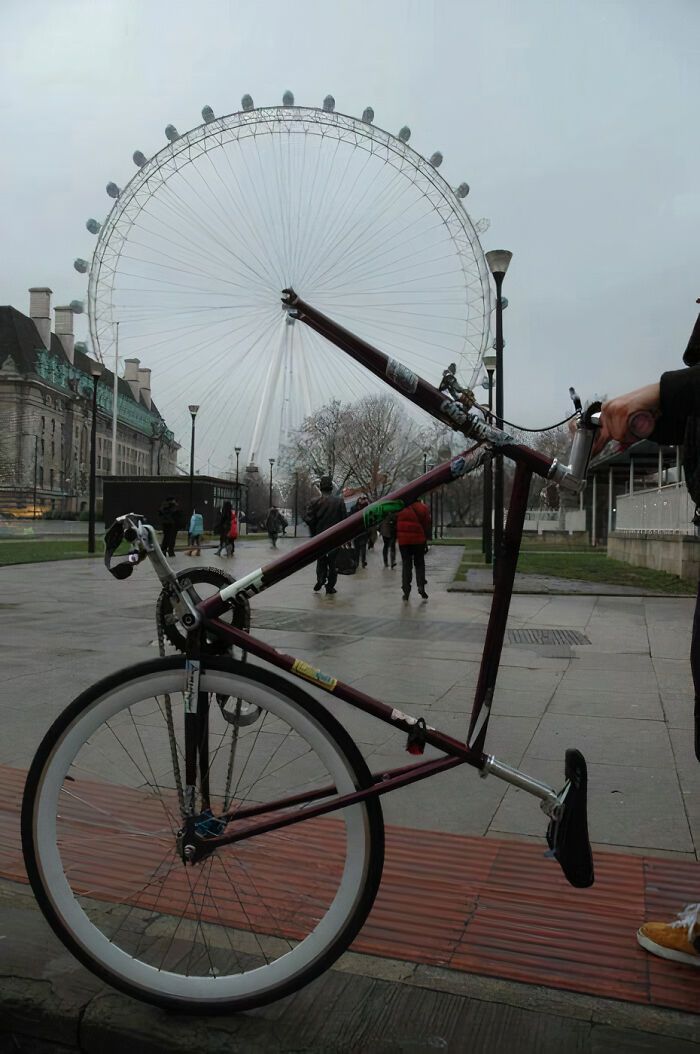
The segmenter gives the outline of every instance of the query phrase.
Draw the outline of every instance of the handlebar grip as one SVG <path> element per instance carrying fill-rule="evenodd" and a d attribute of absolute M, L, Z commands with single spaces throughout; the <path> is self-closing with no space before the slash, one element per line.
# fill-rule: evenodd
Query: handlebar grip
<path fill-rule="evenodd" d="M 628 431 L 633 440 L 639 441 L 648 438 L 652 433 L 656 425 L 656 416 L 650 411 L 637 411 L 629 416 L 628 421 Z"/>

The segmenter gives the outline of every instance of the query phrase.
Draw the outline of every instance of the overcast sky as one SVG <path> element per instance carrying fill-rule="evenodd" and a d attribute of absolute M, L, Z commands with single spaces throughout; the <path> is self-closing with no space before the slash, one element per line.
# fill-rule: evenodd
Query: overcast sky
<path fill-rule="evenodd" d="M 441 171 L 453 186 L 465 179 L 472 189 L 466 204 L 472 218 L 490 218 L 483 248 L 508 248 L 515 254 L 506 279 L 506 416 L 525 424 L 543 424 L 567 413 L 567 387 L 573 383 L 584 396 L 626 390 L 679 365 L 700 295 L 697 246 L 700 211 L 698 104 L 700 97 L 700 3 L 696 0 L 352 0 L 239 2 L 156 0 L 3 0 L 0 4 L 0 123 L 4 148 L 0 176 L 0 301 L 26 311 L 30 285 L 50 285 L 55 304 L 84 297 L 86 282 L 71 267 L 75 256 L 89 257 L 95 243 L 83 226 L 88 215 L 103 219 L 111 203 L 103 190 L 108 179 L 123 185 L 134 171 L 130 156 L 137 147 L 149 156 L 162 146 L 164 125 L 172 121 L 181 131 L 200 123 L 204 103 L 222 115 L 236 110 L 245 91 L 260 105 L 280 103 L 283 90 L 293 89 L 298 103 L 318 106 L 330 91 L 339 111 L 359 116 L 366 105 L 374 106 L 377 124 L 395 132 L 405 123 L 412 128 L 411 145 L 427 156 L 439 149 L 445 158 Z"/>

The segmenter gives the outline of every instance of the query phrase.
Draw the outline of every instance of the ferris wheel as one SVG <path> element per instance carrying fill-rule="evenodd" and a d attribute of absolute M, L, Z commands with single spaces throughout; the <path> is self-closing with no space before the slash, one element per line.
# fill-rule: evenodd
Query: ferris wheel
<path fill-rule="evenodd" d="M 439 151 L 426 158 L 409 146 L 410 129 L 404 126 L 395 136 L 375 125 L 371 107 L 358 118 L 336 112 L 331 95 L 317 108 L 297 106 L 288 91 L 281 106 L 256 108 L 250 95 L 243 96 L 240 111 L 219 118 L 205 106 L 202 123 L 183 135 L 171 124 L 165 128 L 167 144 L 149 159 L 139 150 L 132 156 L 138 170 L 124 188 L 106 185 L 114 203 L 104 223 L 89 219 L 86 226 L 98 239 L 91 261 L 77 259 L 74 268 L 89 275 L 88 304 L 90 333 L 96 357 L 111 366 L 118 332 L 120 359 L 136 358 L 153 370 L 153 398 L 175 434 L 184 440 L 189 430 L 188 403 L 198 403 L 198 468 L 222 472 L 235 445 L 243 449 L 244 462 L 277 457 L 291 431 L 331 398 L 349 402 L 383 389 L 379 382 L 308 328 L 294 324 L 281 307 L 281 290 L 291 286 L 306 301 L 435 383 L 448 363 L 456 362 L 461 381 L 473 387 L 488 342 L 491 305 L 489 273 L 479 239 L 489 221 L 472 222 L 464 206 L 468 184 L 451 187 L 439 170 L 443 159 Z"/>

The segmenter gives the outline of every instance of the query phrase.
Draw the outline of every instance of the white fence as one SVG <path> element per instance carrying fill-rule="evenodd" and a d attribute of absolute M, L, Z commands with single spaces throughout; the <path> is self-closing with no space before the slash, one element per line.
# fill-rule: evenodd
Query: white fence
<path fill-rule="evenodd" d="M 685 484 L 672 484 L 657 489 L 640 491 L 629 495 L 619 495 L 616 499 L 614 530 L 631 532 L 695 534 L 696 530 L 692 522 L 695 509 L 695 505 L 689 495 Z"/>

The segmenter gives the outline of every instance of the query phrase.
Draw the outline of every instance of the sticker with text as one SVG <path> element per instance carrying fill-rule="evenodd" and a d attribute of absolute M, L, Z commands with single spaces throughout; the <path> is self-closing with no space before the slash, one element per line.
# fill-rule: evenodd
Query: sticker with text
<path fill-rule="evenodd" d="M 333 691 L 338 683 L 337 679 L 323 672 L 300 659 L 296 659 L 293 664 L 292 668 L 292 672 L 308 680 L 329 691 Z"/>

